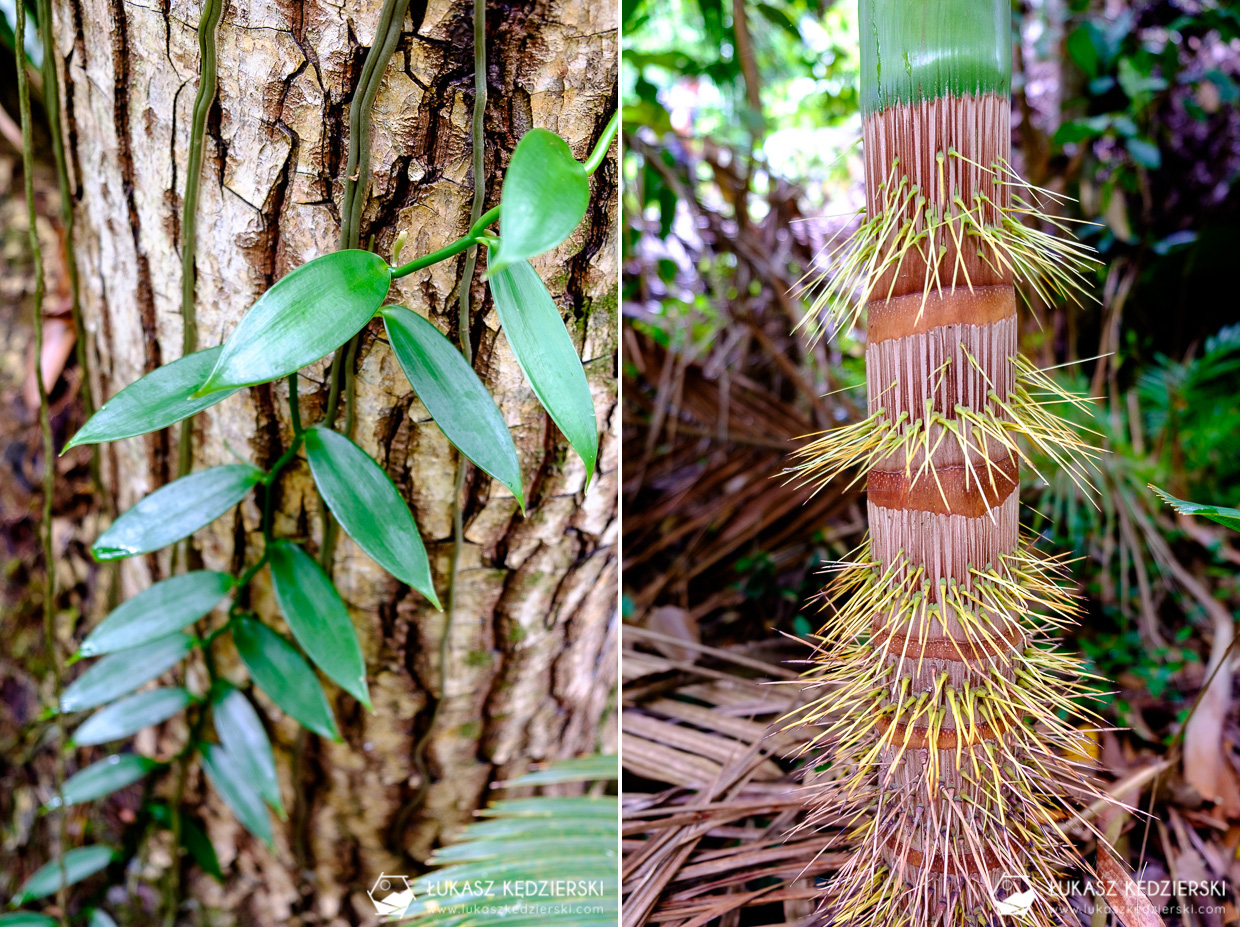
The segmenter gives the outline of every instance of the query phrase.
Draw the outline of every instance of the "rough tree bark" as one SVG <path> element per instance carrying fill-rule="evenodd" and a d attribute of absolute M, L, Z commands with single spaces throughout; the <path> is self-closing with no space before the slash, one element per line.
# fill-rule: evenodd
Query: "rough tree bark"
<path fill-rule="evenodd" d="M 615 679 L 616 381 L 615 156 L 594 175 L 587 221 L 559 250 L 536 261 L 582 350 L 602 433 L 599 480 L 583 492 L 584 468 L 537 402 L 500 331 L 479 276 L 473 280 L 475 365 L 513 429 L 531 506 L 523 518 L 508 490 L 473 469 L 469 473 L 458 609 L 450 627 L 446 693 L 440 690 L 439 647 L 446 617 L 387 575 L 342 535 L 336 550 L 334 576 L 354 615 L 367 659 L 374 714 L 331 688 L 346 742 L 334 745 L 305 734 L 267 702 L 290 819 L 268 853 L 193 778 L 191 791 L 229 875 L 224 885 L 195 875 L 188 891 L 207 909 L 226 909 L 241 923 L 359 923 L 372 917 L 364 892 L 380 871 L 410 871 L 484 800 L 489 784 L 528 762 L 590 750 L 612 738 L 608 698 Z M 66 0 L 54 6 L 92 381 L 99 401 L 180 353 L 180 204 L 198 62 L 198 0 L 140 4 L 122 0 Z M 219 96 L 208 120 L 197 245 L 197 319 L 200 348 L 222 343 L 250 303 L 291 268 L 336 248 L 348 128 L 347 109 L 379 16 L 380 0 L 228 1 L 219 30 Z M 472 187 L 469 138 L 473 73 L 470 5 L 415 1 L 373 109 L 371 194 L 361 233 L 386 255 L 397 232 L 408 230 L 405 259 L 443 246 L 467 229 Z M 498 180 L 519 137 L 535 125 L 561 133 L 579 157 L 587 155 L 616 105 L 615 5 L 601 0 L 527 0 L 493 5 L 488 13 L 487 207 L 498 201 Z M 412 504 L 442 595 L 450 569 L 455 452 L 409 390 L 390 350 L 371 326 L 358 351 L 356 441 L 378 458 Z M 228 462 L 232 451 L 265 467 L 281 454 L 291 437 L 283 383 L 244 390 L 195 420 L 194 468 Z M 170 431 L 103 447 L 105 488 L 120 511 L 175 475 L 177 435 Z M 461 257 L 396 282 L 392 299 L 424 314 L 455 339 Z M 250 502 L 196 536 L 193 556 L 209 568 L 236 569 L 255 554 L 260 512 Z M 318 504 L 304 460 L 282 480 L 275 531 L 318 549 Z M 127 560 L 119 577 L 124 597 L 170 572 L 166 557 Z M 321 362 L 301 382 L 302 417 L 308 424 L 322 415 L 328 382 Z M 267 620 L 280 624 L 268 586 L 260 580 L 252 604 Z M 426 745 L 429 785 L 412 757 L 443 694 Z M 149 745 L 163 755 L 185 736 L 174 728 Z M 147 861 L 157 868 L 169 858 L 156 840 Z M 245 678 L 235 659 L 224 674 Z"/>

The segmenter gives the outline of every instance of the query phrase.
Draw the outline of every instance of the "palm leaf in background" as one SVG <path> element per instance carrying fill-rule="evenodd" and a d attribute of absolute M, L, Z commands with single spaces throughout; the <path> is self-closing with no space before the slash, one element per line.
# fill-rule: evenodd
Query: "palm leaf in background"
<path fill-rule="evenodd" d="M 467 826 L 456 843 L 438 850 L 430 861 L 439 868 L 410 883 L 415 899 L 395 921 L 438 927 L 524 927 L 614 927 L 619 917 L 618 868 L 618 801 L 615 795 L 589 794 L 582 796 L 544 796 L 498 800 L 477 814 L 484 819 Z M 542 787 L 585 782 L 602 783 L 619 779 L 616 755 L 595 755 L 558 763 L 503 783 L 504 788 Z M 542 895 L 543 888 L 554 889 L 554 895 Z"/>

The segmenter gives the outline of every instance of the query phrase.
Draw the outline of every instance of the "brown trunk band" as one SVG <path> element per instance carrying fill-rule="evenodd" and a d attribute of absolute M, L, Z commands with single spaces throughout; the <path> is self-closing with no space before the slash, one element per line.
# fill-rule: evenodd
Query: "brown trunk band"
<path fill-rule="evenodd" d="M 1025 638 L 1024 630 L 1018 625 L 1012 625 L 1002 632 L 996 630 L 993 640 L 958 640 L 947 638 L 939 638 L 923 641 L 918 637 L 896 630 L 884 628 L 872 628 L 872 644 L 876 647 L 884 647 L 889 655 L 905 654 L 912 659 L 929 659 L 953 662 L 981 661 L 1004 655 L 1014 654 L 1024 644 Z"/>
<path fill-rule="evenodd" d="M 923 511 L 943 515 L 957 515 L 973 518 L 985 516 L 991 509 L 1005 501 L 1017 487 L 1018 461 L 1010 454 L 990 464 L 975 464 L 972 469 L 962 465 L 935 467 L 935 473 L 924 472 L 917 479 L 905 470 L 871 470 L 867 477 L 868 499 L 882 508 Z"/>
<path fill-rule="evenodd" d="M 982 723 L 974 727 L 975 736 L 970 740 L 967 736 L 967 732 L 961 732 L 965 735 L 958 738 L 958 731 L 954 729 L 942 729 L 937 732 L 935 747 L 941 751 L 955 751 L 957 747 L 970 748 L 986 742 L 996 742 L 1003 732 L 995 729 L 990 725 Z M 927 728 L 915 727 L 910 730 L 902 723 L 897 722 L 893 724 L 888 723 L 887 730 L 893 732 L 889 742 L 893 748 L 909 750 L 924 750 L 930 747 Z"/>
<path fill-rule="evenodd" d="M 900 338 L 946 325 L 985 325 L 1016 316 L 1015 291 L 1012 285 L 994 285 L 969 288 L 961 286 L 951 289 L 935 289 L 925 294 L 917 292 L 888 299 L 873 300 L 867 303 L 867 338 L 870 343 Z"/>
<path fill-rule="evenodd" d="M 973 853 L 963 854 L 963 869 L 958 858 L 934 854 L 927 863 L 923 851 L 914 847 L 907 847 L 899 843 L 898 835 L 893 835 L 886 843 L 887 848 L 895 854 L 900 854 L 905 864 L 916 869 L 926 869 L 952 876 L 965 874 L 976 877 L 981 871 L 976 857 Z M 1000 865 L 998 858 L 989 848 L 983 848 L 986 872 L 998 869 Z"/>

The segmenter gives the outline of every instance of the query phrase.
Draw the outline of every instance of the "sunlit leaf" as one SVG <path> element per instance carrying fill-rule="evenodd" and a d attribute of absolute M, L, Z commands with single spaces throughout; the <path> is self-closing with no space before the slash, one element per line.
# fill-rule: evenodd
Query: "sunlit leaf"
<path fill-rule="evenodd" d="M 321 426 L 316 426 L 305 431 L 305 448 L 315 482 L 332 512 L 344 529 L 370 557 L 395 577 L 419 591 L 439 607 L 439 602 L 432 582 L 428 558 L 414 518 L 388 475 L 368 454 L 342 434 Z"/>
<path fill-rule="evenodd" d="M 17 911 L 8 913 L 0 914 L 0 927 L 58 927 L 58 922 L 51 917 L 35 912 Z"/>
<path fill-rule="evenodd" d="M 281 817 L 285 816 L 272 748 L 265 729 L 256 711 L 242 692 L 230 686 L 219 693 L 213 702 L 212 713 L 215 729 L 223 745 L 243 769 L 245 779 L 252 784 L 261 797 L 276 810 Z"/>
<path fill-rule="evenodd" d="M 186 708 L 194 700 L 189 692 L 179 687 L 164 687 L 137 693 L 101 709 L 81 724 L 73 733 L 72 744 L 79 746 L 89 746 L 121 740 L 145 728 L 167 720 Z"/>
<path fill-rule="evenodd" d="M 601 927 L 617 923 L 619 913 L 618 852 L 619 827 L 617 798 L 613 796 L 590 797 L 547 797 L 494 802 L 481 813 L 489 819 L 468 824 L 453 843 L 434 852 L 431 861 L 437 868 L 412 882 L 412 900 L 404 899 L 402 918 L 415 918 L 418 925 L 489 927 Z M 569 882 L 587 889 L 573 897 L 547 898 L 546 910 L 515 910 L 505 904 L 503 886 L 529 881 L 549 886 Z M 602 779 L 616 779 L 619 770 L 616 756 L 582 758 L 552 765 L 539 773 L 542 784 L 596 778 L 588 773 L 596 769 Z M 530 785 L 524 778 L 507 784 Z M 443 892 L 445 884 L 453 887 L 450 893 Z"/>
<path fill-rule="evenodd" d="M 416 394 L 448 439 L 473 463 L 509 488 L 523 507 L 524 500 L 519 463 L 511 434 L 494 400 L 459 350 L 432 323 L 404 307 L 388 306 L 381 311 L 391 347 Z"/>
<path fill-rule="evenodd" d="M 117 927 L 115 920 L 106 912 L 98 907 L 90 911 L 87 923 L 87 927 Z"/>
<path fill-rule="evenodd" d="M 1240 509 L 1214 505 L 1197 503 L 1179 499 L 1152 484 L 1148 484 L 1149 488 L 1161 499 L 1176 511 L 1183 514 L 1205 517 L 1234 530 L 1240 531 Z"/>
<path fill-rule="evenodd" d="M 48 808 L 73 805 L 96 800 L 138 781 L 160 764 L 149 758 L 135 754 L 119 754 L 106 757 L 79 771 L 64 782 L 60 796 L 54 796 L 47 804 Z"/>
<path fill-rule="evenodd" d="M 355 627 L 347 608 L 330 579 L 313 559 L 292 542 L 277 539 L 268 545 L 268 556 L 277 601 L 293 635 L 307 655 L 324 673 L 368 708 L 370 704 L 367 686 L 365 665 Z"/>
<path fill-rule="evenodd" d="M 60 887 L 75 884 L 106 868 L 114 856 L 114 850 L 102 844 L 68 850 L 64 855 L 63 861 L 54 859 L 37 870 L 23 885 L 11 903 L 18 905 L 54 894 Z"/>
<path fill-rule="evenodd" d="M 64 447 L 62 454 L 75 446 L 113 441 L 157 431 L 210 407 L 232 395 L 236 390 L 216 392 L 204 397 L 192 398 L 193 394 L 205 381 L 223 349 L 219 346 L 191 354 L 161 366 L 124 388 L 98 410 Z"/>
<path fill-rule="evenodd" d="M 363 328 L 381 304 L 390 286 L 392 272 L 384 260 L 373 252 L 346 250 L 328 254 L 306 263 L 279 280 L 252 305 L 224 345 L 216 365 L 199 391 L 199 395 L 272 381 L 293 372 L 329 354 Z"/>
<path fill-rule="evenodd" d="M 489 274 L 554 248 L 576 229 L 584 216 L 589 203 L 589 182 L 583 165 L 574 158 L 566 142 L 557 135 L 544 129 L 535 128 L 525 134 L 515 149 L 503 182 L 500 209 L 500 227 L 501 241 L 496 253 L 488 260 Z"/>
<path fill-rule="evenodd" d="M 262 471 L 248 464 L 233 464 L 214 467 L 178 479 L 147 496 L 125 512 L 96 540 L 91 549 L 96 560 L 105 561 L 155 551 L 184 538 L 212 522 L 238 503 L 264 476 Z"/>
<path fill-rule="evenodd" d="M 230 751 L 218 744 L 202 743 L 200 747 L 204 772 L 208 780 L 244 827 L 270 846 L 274 843 L 270 819 L 262 799 L 245 775 L 245 770 Z"/>
<path fill-rule="evenodd" d="M 233 579 L 229 574 L 207 571 L 195 571 L 171 577 L 155 584 L 118 606 L 87 637 L 79 650 L 80 656 L 90 656 L 135 647 L 176 632 L 210 612 L 232 588 Z"/>
<path fill-rule="evenodd" d="M 494 802 L 478 812 L 480 817 L 509 816 L 516 817 L 553 818 L 557 815 L 571 815 L 583 818 L 598 817 L 608 820 L 615 815 L 617 808 L 615 798 L 571 797 L 562 797 L 556 796 L 501 800 Z"/>
<path fill-rule="evenodd" d="M 194 647 L 194 638 L 184 634 L 174 634 L 143 646 L 113 653 L 101 658 L 65 689 L 60 700 L 61 711 L 67 713 L 80 711 L 104 704 L 129 693 L 161 675 L 180 661 Z"/>
<path fill-rule="evenodd" d="M 594 754 L 589 756 L 560 761 L 540 770 L 534 771 L 505 782 L 503 787 L 511 787 L 541 785 L 596 780 L 617 779 L 619 775 L 619 764 L 617 755 Z"/>
<path fill-rule="evenodd" d="M 593 400 L 581 361 L 557 309 L 541 279 L 527 262 L 522 261 L 493 275 L 489 283 L 503 331 L 521 367 L 542 404 L 585 463 L 588 482 L 592 478 L 597 460 L 598 438 Z"/>
<path fill-rule="evenodd" d="M 239 617 L 232 621 L 232 635 L 238 650 L 254 681 L 280 709 L 310 730 L 332 740 L 341 740 L 332 712 L 318 679 L 304 659 L 284 638 L 253 618 Z"/>

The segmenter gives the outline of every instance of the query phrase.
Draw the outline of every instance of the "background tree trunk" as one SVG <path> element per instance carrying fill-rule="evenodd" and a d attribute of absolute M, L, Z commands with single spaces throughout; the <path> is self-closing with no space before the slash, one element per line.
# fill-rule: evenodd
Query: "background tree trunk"
<path fill-rule="evenodd" d="M 195 871 L 187 894 L 248 924 L 370 922 L 366 891 L 380 871 L 415 871 L 430 849 L 485 800 L 489 784 L 534 760 L 569 755 L 613 743 L 610 696 L 615 677 L 616 529 L 616 167 L 611 158 L 593 177 L 591 208 L 581 228 L 557 251 L 536 261 L 581 348 L 603 434 L 598 482 L 584 492 L 584 467 L 544 413 L 514 360 L 479 278 L 473 279 L 475 365 L 512 427 L 531 505 L 523 518 L 508 491 L 476 470 L 469 471 L 457 609 L 449 637 L 446 693 L 440 691 L 439 648 L 446 617 L 377 567 L 342 534 L 336 550 L 334 578 L 354 613 L 367 661 L 374 714 L 330 687 L 346 742 L 333 745 L 306 734 L 259 695 L 270 719 L 290 818 L 268 853 L 192 777 L 191 788 L 228 876 L 223 886 Z M 66 0 L 54 10 L 91 374 L 99 401 L 180 353 L 180 204 L 198 65 L 198 0 L 140 4 L 116 0 Z M 221 344 L 257 295 L 295 266 L 336 248 L 348 129 L 347 108 L 378 20 L 380 0 L 280 2 L 228 0 L 218 33 L 220 94 L 208 120 L 198 227 L 197 314 L 200 347 Z M 408 230 L 405 260 L 447 244 L 467 228 L 471 195 L 472 20 L 468 3 L 414 3 L 373 110 L 371 194 L 361 234 L 385 255 L 399 230 Z M 498 201 L 500 176 L 520 135 L 536 125 L 564 135 L 579 158 L 587 155 L 616 105 L 617 51 L 615 5 L 602 0 L 493 3 L 488 13 L 487 207 Z M 413 394 L 373 324 L 362 340 L 357 363 L 357 442 L 378 458 L 409 500 L 428 548 L 438 589 L 445 594 L 453 551 L 452 502 L 456 454 Z M 243 391 L 195 420 L 195 469 L 230 461 L 230 452 L 268 466 L 291 440 L 284 382 Z M 112 503 L 121 511 L 176 474 L 175 430 L 104 446 L 101 472 Z M 396 282 L 392 295 L 455 338 L 461 257 Z M 258 554 L 259 511 L 251 502 L 196 536 L 193 556 L 209 568 L 235 570 Z M 281 481 L 275 530 L 318 552 L 318 504 L 304 459 Z M 127 560 L 118 575 L 123 598 L 170 572 L 166 556 Z M 301 379 L 302 419 L 316 422 L 327 400 L 323 362 Z M 260 576 L 252 603 L 265 620 L 281 626 L 266 580 Z M 443 696 L 426 745 L 429 787 L 412 756 Z M 103 590 L 95 594 L 78 636 L 108 607 Z M 148 745 L 162 754 L 185 736 L 175 728 Z M 146 857 L 156 867 L 169 858 L 156 840 Z M 245 678 L 235 658 L 223 673 Z"/>

